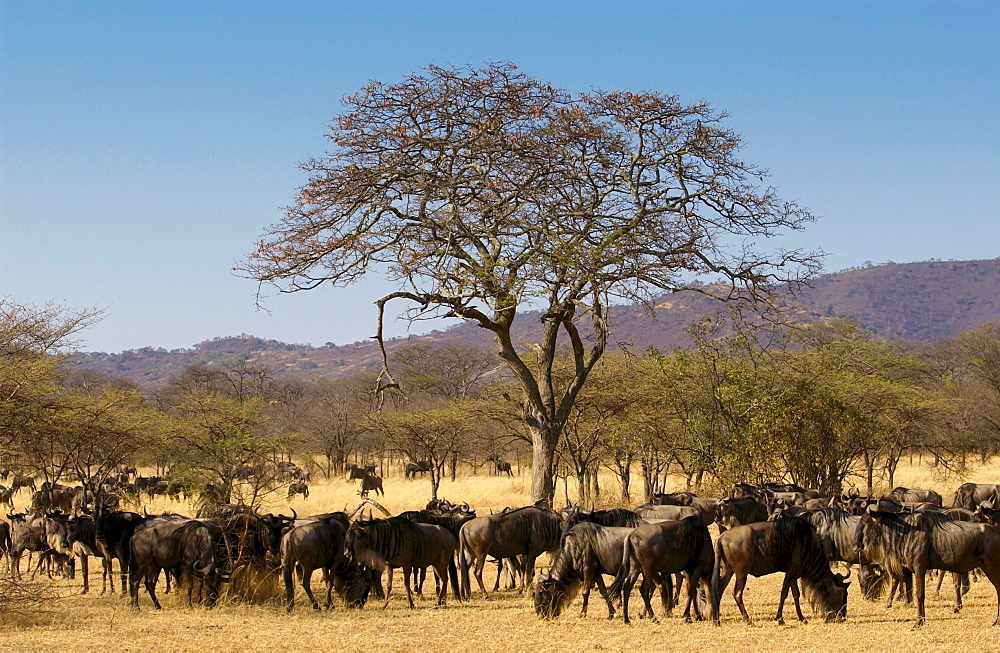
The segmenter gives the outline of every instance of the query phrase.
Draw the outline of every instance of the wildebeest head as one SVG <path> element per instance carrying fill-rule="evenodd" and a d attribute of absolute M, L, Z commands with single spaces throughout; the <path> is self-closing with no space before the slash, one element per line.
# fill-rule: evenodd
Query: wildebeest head
<path fill-rule="evenodd" d="M 571 602 L 582 584 L 582 579 L 576 578 L 570 581 L 561 581 L 544 572 L 540 572 L 536 578 L 534 598 L 534 608 L 537 615 L 544 619 L 552 619 L 558 617 L 565 606 Z"/>
<path fill-rule="evenodd" d="M 358 564 L 347 555 L 340 565 L 334 570 L 333 579 L 334 589 L 344 602 L 348 608 L 361 608 L 365 603 L 374 584 L 380 581 L 380 577 L 373 569 Z"/>

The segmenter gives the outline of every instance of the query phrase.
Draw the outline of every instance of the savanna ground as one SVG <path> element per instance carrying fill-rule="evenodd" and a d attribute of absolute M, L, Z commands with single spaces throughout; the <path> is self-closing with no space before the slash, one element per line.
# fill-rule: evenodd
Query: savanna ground
<path fill-rule="evenodd" d="M 160 595 L 164 610 L 156 612 L 144 592 L 140 596 L 141 612 L 135 613 L 120 596 L 100 595 L 100 565 L 91 563 L 91 594 L 79 595 L 80 580 L 52 580 L 51 588 L 56 596 L 40 611 L 17 615 L 0 615 L 0 650 L 161 649 L 279 649 L 392 650 L 422 648 L 443 650 L 692 649 L 785 650 L 800 649 L 901 650 L 960 649 L 969 651 L 1000 650 L 1000 628 L 991 627 L 996 614 L 996 593 L 986 580 L 973 584 L 960 615 L 951 614 L 953 595 L 948 578 L 939 598 L 929 589 L 927 626 L 913 631 L 914 609 L 899 602 L 887 611 L 882 600 L 870 603 L 860 598 L 855 582 L 849 592 L 848 619 L 845 623 L 795 622 L 790 603 L 786 607 L 787 625 L 778 626 L 773 620 L 780 588 L 780 574 L 749 581 L 744 598 L 754 623 L 748 626 L 741 621 L 730 590 L 723 596 L 721 628 L 705 622 L 684 624 L 676 611 L 658 624 L 636 619 L 631 625 L 606 620 L 606 607 L 596 591 L 592 594 L 588 618 L 579 618 L 579 597 L 561 618 L 542 622 L 534 614 L 530 598 L 505 591 L 487 601 L 477 596 L 464 605 L 450 597 L 444 608 L 434 608 L 428 591 L 415 610 L 407 610 L 400 575 L 396 572 L 390 608 L 382 610 L 375 601 L 361 610 L 348 610 L 337 603 L 332 611 L 318 613 L 309 608 L 301 588 L 297 590 L 295 611 L 287 615 L 276 590 L 273 600 L 253 606 L 229 600 L 214 609 L 187 608 L 177 594 Z M 531 482 L 527 475 L 512 477 L 462 476 L 455 482 L 443 481 L 441 496 L 456 501 L 467 501 L 482 515 L 493 509 L 527 504 Z M 971 469 L 962 479 L 942 477 L 933 467 L 917 464 L 900 467 L 897 484 L 938 489 L 949 503 L 954 489 L 964 480 L 996 483 L 1000 478 L 1000 459 Z M 312 485 L 309 500 L 275 501 L 271 510 L 288 512 L 289 504 L 302 515 L 357 506 L 357 482 L 334 481 Z M 385 479 L 386 496 L 377 500 L 392 512 L 422 507 L 429 495 L 428 480 L 405 481 L 400 474 Z M 149 512 L 165 510 L 193 513 L 193 507 L 160 498 L 148 505 Z M 617 488 L 611 478 L 604 479 L 604 491 L 614 496 Z M 633 597 L 634 615 L 640 610 L 637 590 Z M 314 590 L 322 586 L 318 573 L 313 582 Z M 812 614 L 807 604 L 802 606 L 808 618 Z M 22 492 L 17 508 L 28 498 Z M 549 564 L 544 555 L 538 566 Z"/>

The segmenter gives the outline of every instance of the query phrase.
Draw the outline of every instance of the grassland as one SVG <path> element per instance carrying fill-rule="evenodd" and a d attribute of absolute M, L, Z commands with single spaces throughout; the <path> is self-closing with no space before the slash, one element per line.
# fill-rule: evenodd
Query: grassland
<path fill-rule="evenodd" d="M 278 600 L 255 606 L 229 601 L 212 610 L 185 607 L 174 594 L 163 597 L 164 611 L 153 611 L 147 597 L 141 597 L 142 612 L 134 613 L 119 596 L 100 595 L 99 565 L 91 565 L 91 595 L 79 595 L 80 580 L 43 580 L 58 597 L 37 613 L 0 617 L 0 650 L 191 650 L 287 649 L 380 650 L 420 649 L 459 650 L 680 649 L 790 650 L 1000 650 L 1000 630 L 991 626 L 996 614 L 996 594 L 986 581 L 973 584 L 962 613 L 951 614 L 951 588 L 928 598 L 928 626 L 912 631 L 913 608 L 899 604 L 887 611 L 882 602 L 865 602 L 852 585 L 846 623 L 829 624 L 816 621 L 778 626 L 772 621 L 780 587 L 779 575 L 750 580 L 745 599 L 755 624 L 743 625 L 729 592 L 722 602 L 723 626 L 719 628 L 706 623 L 684 624 L 676 614 L 657 625 L 642 619 L 627 627 L 619 620 L 607 622 L 604 604 L 595 593 L 588 618 L 578 618 L 578 605 L 556 621 L 538 621 L 527 598 L 508 591 L 489 601 L 477 598 L 464 605 L 451 600 L 444 608 L 434 608 L 429 597 L 418 601 L 417 609 L 408 611 L 398 579 L 387 611 L 371 605 L 357 612 L 338 607 L 319 614 L 302 605 L 300 589 L 294 614 L 288 615 Z M 525 504 L 529 491 L 528 477 L 476 476 L 442 483 L 442 496 L 471 503 L 482 515 L 504 506 Z M 294 508 L 301 514 L 357 506 L 356 484 L 336 480 L 315 485 L 309 500 L 277 501 L 272 509 Z M 931 467 L 914 465 L 901 469 L 896 481 L 916 487 L 954 488 L 963 480 L 1000 481 L 1000 460 L 972 470 L 964 479 L 944 478 Z M 386 478 L 384 505 L 393 512 L 419 507 L 427 500 L 428 482 Z M 187 511 L 191 507 L 158 499 L 148 507 L 151 512 L 161 510 Z"/>

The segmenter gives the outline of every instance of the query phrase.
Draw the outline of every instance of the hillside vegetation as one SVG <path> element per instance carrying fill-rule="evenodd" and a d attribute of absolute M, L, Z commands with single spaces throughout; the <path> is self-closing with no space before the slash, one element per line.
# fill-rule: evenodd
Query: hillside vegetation
<path fill-rule="evenodd" d="M 956 336 L 985 322 L 1000 322 L 1000 258 L 976 261 L 936 261 L 868 266 L 820 276 L 798 301 L 803 321 L 819 317 L 852 318 L 881 337 L 921 342 Z M 216 337 L 185 349 L 168 350 L 152 347 L 115 353 L 83 353 L 76 359 L 85 367 L 111 375 L 129 378 L 140 385 L 153 386 L 179 374 L 190 364 L 219 365 L 243 359 L 267 366 L 278 373 L 301 377 L 334 376 L 378 365 L 378 351 L 373 341 L 342 345 L 313 346 L 284 343 L 245 335 L 230 337 Z M 685 327 L 720 308 L 718 303 L 696 293 L 686 293 L 660 298 L 652 312 L 641 306 L 622 306 L 612 309 L 611 318 L 615 342 L 641 352 L 652 346 L 664 351 L 691 344 Z M 489 344 L 490 336 L 474 325 L 462 324 L 447 330 L 388 342 L 390 347 L 409 341 L 438 342 L 457 339 L 472 344 Z M 536 342 L 537 315 L 527 312 L 516 326 L 515 342 Z"/>

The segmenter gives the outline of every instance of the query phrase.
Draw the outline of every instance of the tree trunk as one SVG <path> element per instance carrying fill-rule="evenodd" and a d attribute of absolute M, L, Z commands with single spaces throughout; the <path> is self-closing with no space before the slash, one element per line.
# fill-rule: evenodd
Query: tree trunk
<path fill-rule="evenodd" d="M 553 480 L 555 453 L 559 435 L 559 431 L 552 428 L 531 428 L 533 453 L 531 472 L 532 476 L 531 497 L 532 503 L 541 501 L 544 506 L 552 508 L 555 488 Z"/>

